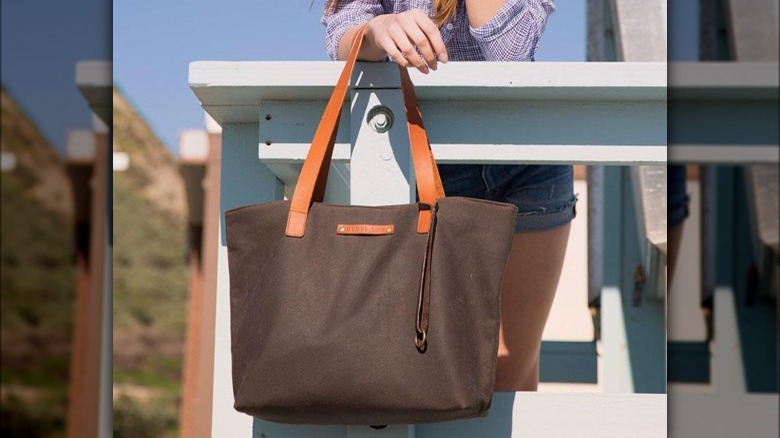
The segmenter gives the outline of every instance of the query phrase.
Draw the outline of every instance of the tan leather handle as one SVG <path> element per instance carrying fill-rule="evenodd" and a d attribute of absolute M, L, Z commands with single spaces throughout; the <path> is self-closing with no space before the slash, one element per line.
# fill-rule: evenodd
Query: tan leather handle
<path fill-rule="evenodd" d="M 313 202 L 322 202 L 343 104 L 365 32 L 366 25 L 362 25 L 354 37 L 346 63 L 327 105 L 314 136 L 295 189 L 292 199 L 286 227 L 286 235 L 290 237 L 303 237 L 309 209 Z M 441 181 L 430 148 L 413 86 L 406 69 L 400 68 L 401 80 L 414 167 L 417 180 L 417 188 L 420 202 L 433 205 L 438 198 L 444 197 Z M 428 231 L 430 224 L 430 210 L 421 210 L 418 225 L 418 232 L 424 233 Z"/>
<path fill-rule="evenodd" d="M 415 92 L 407 68 L 399 66 L 404 103 L 413 162 L 417 184 L 417 189 L 420 202 L 431 205 L 435 204 L 436 200 L 445 196 L 440 176 L 432 153 Z M 427 233 L 430 228 L 431 218 L 431 209 L 422 209 L 419 214 L 418 223 L 418 233 Z"/>

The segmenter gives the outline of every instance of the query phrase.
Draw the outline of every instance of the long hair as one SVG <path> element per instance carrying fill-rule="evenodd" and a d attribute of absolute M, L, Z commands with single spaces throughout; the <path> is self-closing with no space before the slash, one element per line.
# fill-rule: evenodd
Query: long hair
<path fill-rule="evenodd" d="M 435 15 L 433 20 L 439 28 L 445 23 L 451 20 L 455 14 L 457 6 L 457 0 L 434 0 L 434 7 Z M 326 0 L 325 9 L 328 10 L 335 11 L 339 6 L 341 0 Z"/>

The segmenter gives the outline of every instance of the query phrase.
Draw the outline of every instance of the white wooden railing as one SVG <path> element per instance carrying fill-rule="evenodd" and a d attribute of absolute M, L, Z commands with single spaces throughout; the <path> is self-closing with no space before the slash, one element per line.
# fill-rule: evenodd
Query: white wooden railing
<path fill-rule="evenodd" d="M 428 76 L 412 73 L 435 155 L 442 163 L 575 163 L 609 165 L 666 165 L 666 63 L 450 63 Z M 197 62 L 190 64 L 190 85 L 206 111 L 222 126 L 221 212 L 239 205 L 280 199 L 291 191 L 322 110 L 343 64 L 332 62 Z M 304 428 L 267 423 L 233 411 L 231 379 L 227 255 L 223 228 L 219 237 L 212 436 L 390 436 L 452 436 L 453 427 L 482 437 L 512 429 L 512 436 L 576 436 L 584 431 L 601 436 L 630 436 L 641 430 L 645 436 L 665 436 L 665 394 L 567 395 L 498 393 L 489 419 L 421 426 L 390 427 L 381 431 L 354 427 Z M 350 102 L 346 101 L 326 196 L 330 202 L 369 205 L 407 203 L 414 199 L 414 183 L 396 67 L 389 63 L 360 63 L 353 78 Z M 604 386 L 634 392 L 626 326 L 633 318 L 623 318 L 626 296 L 619 285 L 612 285 L 602 303 L 604 362 L 613 371 L 604 378 L 623 380 Z M 638 320 L 652 323 L 653 345 L 664 347 L 662 304 L 644 308 L 654 316 Z M 663 354 L 656 354 L 645 374 L 664 392 Z M 563 423 L 555 419 L 562 415 L 586 420 Z M 621 261 L 620 245 L 605 251 Z M 382 119 L 368 118 L 379 112 Z"/>

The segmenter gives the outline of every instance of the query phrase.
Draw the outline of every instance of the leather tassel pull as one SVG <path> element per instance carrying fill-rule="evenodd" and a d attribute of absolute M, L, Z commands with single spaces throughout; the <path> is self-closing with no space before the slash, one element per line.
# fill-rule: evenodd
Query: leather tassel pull
<path fill-rule="evenodd" d="M 415 347 L 422 353 L 426 351 L 428 343 L 427 332 L 428 334 L 430 307 L 431 279 L 431 269 L 432 253 L 437 219 L 438 203 L 432 206 L 425 204 L 420 204 L 421 208 L 426 208 L 431 210 L 430 228 L 428 233 L 423 260 L 418 298 L 416 325 Z"/>

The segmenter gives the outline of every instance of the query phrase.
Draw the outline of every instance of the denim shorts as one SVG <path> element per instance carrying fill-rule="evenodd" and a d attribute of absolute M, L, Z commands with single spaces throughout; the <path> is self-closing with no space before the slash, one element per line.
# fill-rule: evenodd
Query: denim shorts
<path fill-rule="evenodd" d="M 512 203 L 518 207 L 518 219 L 515 232 L 530 232 L 550 229 L 567 224 L 575 217 L 577 196 L 573 193 L 573 169 L 571 165 L 461 165 L 438 165 L 446 196 L 460 196 Z"/>

